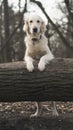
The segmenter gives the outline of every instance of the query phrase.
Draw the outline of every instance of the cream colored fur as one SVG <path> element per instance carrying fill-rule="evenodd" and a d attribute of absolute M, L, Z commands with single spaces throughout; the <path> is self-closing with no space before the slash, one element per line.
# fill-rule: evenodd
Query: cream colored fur
<path fill-rule="evenodd" d="M 25 31 L 27 35 L 25 38 L 26 50 L 25 54 L 24 59 L 26 63 L 27 68 L 29 72 L 32 72 L 34 69 L 33 61 L 37 58 L 39 58 L 38 68 L 41 72 L 42 71 L 45 69 L 47 63 L 48 65 L 49 61 L 53 59 L 54 57 L 48 46 L 48 41 L 45 35 L 44 34 L 46 30 L 46 27 L 44 22 L 39 16 L 35 15 L 28 15 L 30 16 L 26 19 L 25 24 L 23 28 L 24 32 Z M 34 28 L 37 28 L 37 32 L 36 33 L 34 32 L 33 31 Z M 33 41 L 34 38 L 38 39 L 35 41 Z"/>

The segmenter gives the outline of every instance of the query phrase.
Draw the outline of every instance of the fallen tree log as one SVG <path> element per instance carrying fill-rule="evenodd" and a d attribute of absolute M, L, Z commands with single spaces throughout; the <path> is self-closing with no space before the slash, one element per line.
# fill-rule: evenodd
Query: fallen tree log
<path fill-rule="evenodd" d="M 0 102 L 8 102 L 25 101 L 60 101 L 73 101 L 73 59 L 55 59 L 49 63 L 46 67 L 45 71 L 41 72 L 37 69 L 37 64 L 36 66 L 37 61 L 35 64 L 35 69 L 32 73 L 27 71 L 25 63 L 23 61 L 19 62 L 15 62 L 11 63 L 0 64 Z"/>

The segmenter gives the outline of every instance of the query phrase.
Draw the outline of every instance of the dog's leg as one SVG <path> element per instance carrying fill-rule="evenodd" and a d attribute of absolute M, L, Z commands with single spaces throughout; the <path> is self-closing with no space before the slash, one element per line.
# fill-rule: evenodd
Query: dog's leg
<path fill-rule="evenodd" d="M 34 117 L 38 115 L 39 109 L 37 101 L 36 104 L 36 112 L 29 117 Z"/>
<path fill-rule="evenodd" d="M 34 69 L 33 61 L 34 61 L 32 57 L 28 56 L 25 56 L 24 59 L 26 63 L 27 70 L 30 72 L 32 72 Z"/>
<path fill-rule="evenodd" d="M 52 115 L 55 116 L 59 116 L 58 112 L 56 108 L 56 104 L 54 100 L 52 103 Z"/>
<path fill-rule="evenodd" d="M 29 117 L 36 117 L 40 115 L 41 113 L 41 103 L 40 102 L 36 102 L 36 112 Z"/>
<path fill-rule="evenodd" d="M 48 54 L 47 54 L 43 56 L 42 56 L 38 64 L 38 68 L 41 72 L 42 71 L 45 69 L 46 64 L 50 63 L 48 62 L 50 61 L 55 58 L 54 57 L 52 54 L 52 53 Z"/>

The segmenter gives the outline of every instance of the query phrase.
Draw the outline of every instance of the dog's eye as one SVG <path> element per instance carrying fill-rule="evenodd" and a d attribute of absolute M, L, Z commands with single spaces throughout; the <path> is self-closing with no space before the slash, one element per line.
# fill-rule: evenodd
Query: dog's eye
<path fill-rule="evenodd" d="M 34 21 L 30 20 L 30 24 L 31 23 Z"/>
<path fill-rule="evenodd" d="M 38 21 L 37 19 L 37 23 L 40 23 L 39 19 Z"/>

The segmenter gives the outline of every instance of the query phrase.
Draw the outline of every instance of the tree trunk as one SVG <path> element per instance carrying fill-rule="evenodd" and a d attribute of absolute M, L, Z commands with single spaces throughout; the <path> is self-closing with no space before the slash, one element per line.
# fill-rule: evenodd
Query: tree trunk
<path fill-rule="evenodd" d="M 3 3 L 4 1 L 4 19 L 5 33 L 5 43 L 8 39 L 10 34 L 9 27 L 9 17 L 8 4 L 8 0 L 4 0 Z M 11 52 L 10 41 L 8 41 L 7 45 L 4 49 L 5 62 L 10 61 L 11 61 Z"/>
<path fill-rule="evenodd" d="M 27 71 L 26 67 L 24 62 L 18 62 L 2 64 L 0 66 L 0 101 L 14 102 L 17 101 L 52 101 L 73 101 L 73 59 L 56 59 L 52 61 L 47 66 L 45 71 L 41 72 L 37 69 L 37 61 L 35 64 L 35 70 L 31 73 Z"/>

